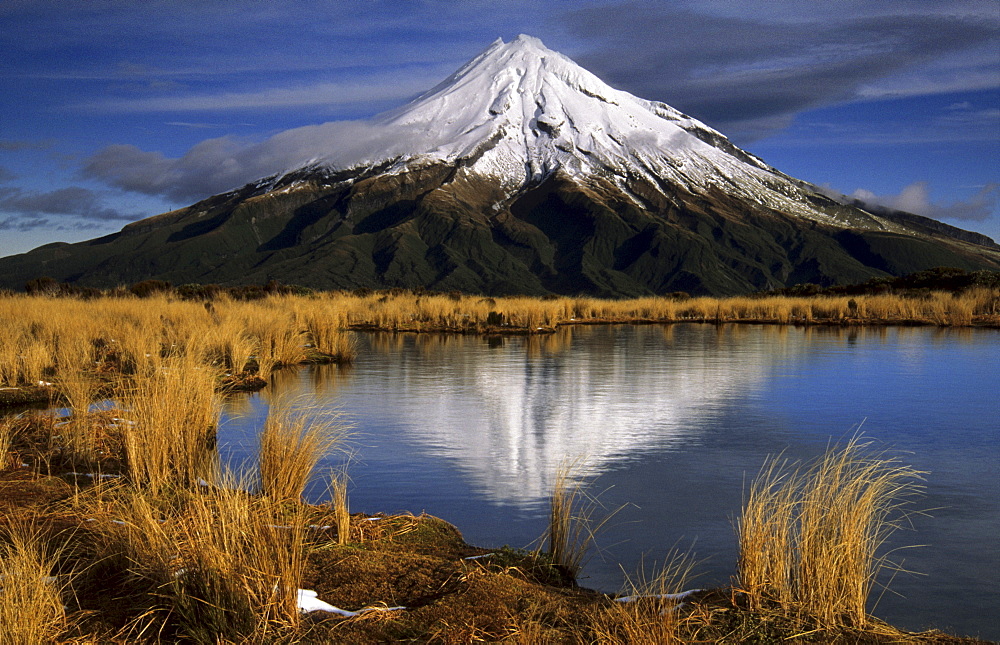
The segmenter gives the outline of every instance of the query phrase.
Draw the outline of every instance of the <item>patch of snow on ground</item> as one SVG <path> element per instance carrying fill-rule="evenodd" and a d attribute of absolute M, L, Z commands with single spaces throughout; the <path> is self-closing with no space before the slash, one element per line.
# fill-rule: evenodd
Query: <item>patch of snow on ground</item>
<path fill-rule="evenodd" d="M 297 604 L 300 612 L 305 613 L 316 611 L 321 611 L 338 615 L 349 618 L 358 616 L 362 614 L 374 611 L 391 611 L 404 610 L 407 608 L 402 606 L 392 607 L 370 607 L 361 609 L 357 611 L 352 611 L 341 609 L 326 602 L 318 598 L 318 593 L 312 590 L 298 589 Z"/>

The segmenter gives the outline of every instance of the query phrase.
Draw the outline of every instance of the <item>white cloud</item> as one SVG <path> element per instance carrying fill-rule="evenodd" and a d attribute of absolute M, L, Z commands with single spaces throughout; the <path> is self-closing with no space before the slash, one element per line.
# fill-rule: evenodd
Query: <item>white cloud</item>
<path fill-rule="evenodd" d="M 593 46 L 576 59 L 616 86 L 646 98 L 662 100 L 718 128 L 737 141 L 751 141 L 766 133 L 768 121 L 778 130 L 796 113 L 838 103 L 1000 88 L 995 52 L 1000 40 L 1000 15 L 969 2 L 943 3 L 947 10 L 929 6 L 934 4 L 893 1 L 871 2 L 804 3 L 779 0 L 763 3 L 730 3 L 702 0 L 673 3 L 625 0 L 611 4 L 585 6 L 567 17 L 568 30 Z"/>
<path fill-rule="evenodd" d="M 370 82 L 324 82 L 312 84 L 256 90 L 99 100 L 71 106 L 67 108 L 103 112 L 172 112 L 277 109 L 328 105 L 332 107 L 356 104 L 402 101 L 419 93 L 441 80 L 443 75 L 410 74 L 382 76 Z"/>
<path fill-rule="evenodd" d="M 76 185 L 49 191 L 31 191 L 16 187 L 0 187 L 0 213 L 15 214 L 17 218 L 7 217 L 5 227 L 13 226 L 12 222 L 16 220 L 22 229 L 26 229 L 48 225 L 52 215 L 66 221 L 75 222 L 74 226 L 93 226 L 96 222 L 119 221 L 133 221 L 140 218 L 139 214 L 123 212 L 104 204 L 100 193 Z"/>
<path fill-rule="evenodd" d="M 896 195 L 877 195 L 869 190 L 861 188 L 854 191 L 850 196 L 861 201 L 940 220 L 983 221 L 990 219 L 1000 200 L 1000 184 L 993 183 L 982 186 L 977 193 L 967 200 L 961 200 L 950 203 L 936 203 L 931 200 L 929 181 L 917 181 L 905 187 Z"/>
<path fill-rule="evenodd" d="M 329 165 L 342 167 L 362 162 L 378 152 L 383 157 L 391 155 L 391 151 L 406 144 L 401 138 L 399 129 L 386 129 L 370 121 L 336 121 L 283 131 L 261 142 L 246 141 L 227 136 L 201 141 L 180 158 L 169 158 L 158 152 L 145 151 L 133 145 L 114 145 L 106 147 L 86 161 L 83 170 L 84 176 L 104 182 L 115 187 L 149 195 L 162 195 L 178 202 L 187 202 L 227 191 L 264 177 L 296 169 L 320 157 Z"/>

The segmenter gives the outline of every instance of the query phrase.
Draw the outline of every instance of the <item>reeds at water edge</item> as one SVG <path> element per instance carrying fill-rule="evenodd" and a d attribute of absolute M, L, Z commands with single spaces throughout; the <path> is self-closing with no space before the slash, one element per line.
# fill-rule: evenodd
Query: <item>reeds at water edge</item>
<path fill-rule="evenodd" d="M 222 297 L 208 304 L 179 300 L 160 294 L 141 299 L 107 297 L 84 300 L 44 296 L 0 295 L 0 387 L 15 387 L 50 382 L 57 383 L 62 377 L 81 372 L 110 371 L 123 376 L 158 370 L 165 359 L 187 356 L 218 371 L 238 374 L 254 368 L 265 379 L 276 367 L 299 364 L 319 351 L 326 360 L 350 363 L 356 352 L 351 334 L 346 331 L 346 315 L 333 300 L 275 296 L 261 301 L 241 302 Z"/>
<path fill-rule="evenodd" d="M 761 609 L 773 604 L 786 614 L 798 616 L 825 627 L 844 625 L 863 628 L 870 622 L 866 606 L 881 570 L 896 567 L 882 550 L 889 535 L 907 524 L 913 497 L 919 493 L 923 474 L 856 435 L 840 446 L 833 446 L 812 463 L 802 467 L 777 458 L 768 462 L 752 486 L 738 527 L 740 548 L 738 583 L 754 608 Z"/>
<path fill-rule="evenodd" d="M 122 422 L 125 457 L 128 477 L 135 485 L 155 489 L 166 486 L 195 487 L 201 479 L 211 480 L 214 466 L 215 435 L 219 421 L 220 403 L 216 390 L 217 374 L 211 367 L 198 363 L 193 356 L 182 356 L 165 360 L 162 368 L 123 382 L 115 394 L 124 415 Z"/>
<path fill-rule="evenodd" d="M 555 473 L 550 500 L 548 525 L 543 538 L 547 546 L 547 552 L 552 564 L 559 568 L 569 579 L 576 579 L 582 568 L 589 549 L 593 546 L 597 535 L 613 518 L 621 508 L 599 514 L 602 508 L 598 499 L 589 493 L 577 478 L 585 465 L 582 457 L 560 463 Z"/>
<path fill-rule="evenodd" d="M 159 369 L 164 359 L 197 354 L 197 360 L 222 372 L 237 373 L 254 369 L 264 380 L 277 368 L 317 359 L 349 363 L 357 352 L 350 328 L 389 330 L 534 333 L 551 331 L 557 325 L 602 322 L 763 322 L 781 324 L 925 324 L 945 326 L 1000 325 L 1000 291 L 979 286 L 959 293 L 929 291 L 914 295 L 745 296 L 724 298 L 657 296 L 618 300 L 583 297 L 487 297 L 459 294 L 420 294 L 399 290 L 362 294 L 331 292 L 308 296 L 274 295 L 255 301 L 238 301 L 223 295 L 204 303 L 180 300 L 160 292 L 145 298 L 98 297 L 86 301 L 67 297 L 0 295 L 0 386 L 14 387 L 51 382 L 76 371 L 95 371 L 109 365 L 124 375 Z"/>
<path fill-rule="evenodd" d="M 610 619 L 594 621 L 594 629 L 598 642 L 628 643 L 638 645 L 666 645 L 684 642 L 681 629 L 684 616 L 681 610 L 686 595 L 699 591 L 689 589 L 696 562 L 692 553 L 673 548 L 667 551 L 663 562 L 649 578 L 644 571 L 640 571 L 634 579 L 629 577 L 624 591 L 606 611 Z"/>
<path fill-rule="evenodd" d="M 492 322 L 534 329 L 569 322 L 628 320 L 686 320 L 863 321 L 868 317 L 963 325 L 1000 313 L 994 293 L 970 294 L 902 302 L 868 297 L 816 299 L 641 299 L 619 302 L 585 298 L 541 300 L 443 296 L 321 295 L 314 298 L 281 297 L 254 304 L 220 300 L 211 307 L 168 299 L 79 301 L 35 298 L 28 315 L 15 316 L 0 297 L 0 385 L 50 381 L 72 412 L 46 434 L 72 464 L 92 461 L 97 447 L 87 418 L 98 391 L 107 391 L 120 407 L 119 425 L 126 448 L 122 484 L 92 497 L 87 527 L 99 535 L 104 565 L 127 577 L 132 591 L 149 601 L 149 612 L 135 621 L 123 638 L 145 638 L 155 634 L 198 642 L 265 640 L 300 621 L 294 597 L 301 580 L 307 530 L 302 497 L 322 458 L 341 444 L 346 430 L 341 420 L 324 418 L 291 403 L 275 402 L 262 435 L 259 472 L 238 477 L 220 469 L 214 447 L 219 414 L 217 390 L 220 373 L 256 369 L 265 377 L 280 366 L 305 359 L 312 348 L 332 354 L 353 352 L 347 327 L 367 321 L 402 328 L 490 329 Z M 814 625 L 870 625 L 866 608 L 881 569 L 893 566 L 881 550 L 889 533 L 902 525 L 920 473 L 854 439 L 813 463 L 800 465 L 771 460 L 751 488 L 740 524 L 739 592 L 760 612 L 777 612 Z M 38 642 L 56 640 L 73 620 L 50 608 L 65 604 L 64 578 L 49 582 L 54 566 L 50 539 L 27 531 L 20 545 L 13 533 L 0 535 L 0 575 L 24 562 L 44 584 L 23 597 L 0 592 L 0 633 L 43 633 Z M 592 501 L 566 465 L 555 480 L 547 540 L 548 557 L 570 577 L 578 576 L 596 532 L 607 520 L 594 517 Z M 611 641 L 672 643 L 683 626 L 674 601 L 610 604 L 588 624 L 588 637 Z M 330 509 L 339 545 L 364 537 L 357 523 L 352 534 L 345 474 L 332 476 Z M 691 567 L 682 560 L 628 593 L 654 597 L 681 592 Z M 0 470 L 13 462 L 10 425 L 0 422 Z M 40 624 L 16 623 L 27 611 Z M 106 366 L 115 365 L 112 377 L 104 380 Z M 417 342 L 440 342 L 437 334 Z"/>
<path fill-rule="evenodd" d="M 318 463 L 336 449 L 342 447 L 350 432 L 350 427 L 338 413 L 300 402 L 279 401 L 272 402 L 271 408 L 260 434 L 260 459 L 259 463 L 261 492 L 274 499 L 300 501 L 307 485 L 311 479 Z"/>
<path fill-rule="evenodd" d="M 0 472 L 10 467 L 16 466 L 12 452 L 13 430 L 14 432 L 13 419 L 10 417 L 0 418 Z"/>
<path fill-rule="evenodd" d="M 330 498 L 329 505 L 333 511 L 337 534 L 337 544 L 346 545 L 351 541 L 351 520 L 347 490 L 348 480 L 346 471 L 331 473 L 330 478 Z"/>

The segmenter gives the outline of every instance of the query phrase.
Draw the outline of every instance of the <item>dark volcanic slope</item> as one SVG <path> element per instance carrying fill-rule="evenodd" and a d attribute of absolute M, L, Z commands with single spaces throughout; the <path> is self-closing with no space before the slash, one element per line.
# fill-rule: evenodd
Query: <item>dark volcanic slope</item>
<path fill-rule="evenodd" d="M 605 296 L 632 296 L 680 291 L 713 294 L 732 294 L 805 282 L 824 284 L 861 281 L 876 275 L 898 275 L 935 266 L 1000 270 L 1000 250 L 953 237 L 930 219 L 920 235 L 828 226 L 749 204 L 723 194 L 698 195 L 631 182 L 631 198 L 611 182 L 595 176 L 583 181 L 556 173 L 511 195 L 489 181 L 475 180 L 445 164 L 432 164 L 395 174 L 305 171 L 264 186 L 255 185 L 124 227 L 120 233 L 83 243 L 46 245 L 26 254 L 0 259 L 0 285 L 19 289 L 27 280 L 43 275 L 83 285 L 105 287 L 152 278 L 181 283 L 259 284 L 270 279 L 324 289 L 415 287 L 492 294 L 593 294 Z M 815 195 L 816 205 L 847 216 L 848 207 Z M 907 215 L 911 229 L 925 219 Z"/>

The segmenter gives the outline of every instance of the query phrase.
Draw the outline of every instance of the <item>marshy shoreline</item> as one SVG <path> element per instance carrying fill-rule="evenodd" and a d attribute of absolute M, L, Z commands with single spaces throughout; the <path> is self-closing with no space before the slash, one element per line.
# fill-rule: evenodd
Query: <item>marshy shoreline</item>
<path fill-rule="evenodd" d="M 671 297 L 630 300 L 507 298 L 403 292 L 304 294 L 275 293 L 251 301 L 219 295 L 209 300 L 185 299 L 170 291 L 79 299 L 37 294 L 0 297 L 0 393 L 31 392 L 59 409 L 30 410 L 0 418 L 0 540 L 4 579 L 25 580 L 25 593 L 0 597 L 0 625 L 47 642 L 377 642 L 407 640 L 422 642 L 767 642 L 792 638 L 803 642 L 981 642 L 934 632 L 904 633 L 866 614 L 865 606 L 875 574 L 876 551 L 920 477 L 857 438 L 804 465 L 768 464 L 752 488 L 740 522 L 740 560 L 732 586 L 690 593 L 692 564 L 687 554 L 673 554 L 651 577 L 622 592 L 635 602 L 581 588 L 575 581 L 578 559 L 594 525 L 580 522 L 579 502 L 587 497 L 569 478 L 556 485 L 548 534 L 534 551 L 466 545 L 457 527 L 435 517 L 350 512 L 344 472 L 315 473 L 320 456 L 343 445 L 349 429 L 344 422 L 293 402 L 276 401 L 261 432 L 261 451 L 252 472 L 231 472 L 220 463 L 215 444 L 220 398 L 243 382 L 267 383 L 276 370 L 312 362 L 351 363 L 357 355 L 350 329 L 483 335 L 548 334 L 563 325 L 677 323 L 869 326 L 891 324 L 1000 327 L 1000 289 L 976 288 L 954 293 L 708 299 Z M 810 528 L 810 498 L 845 511 L 830 524 Z M 319 505 L 303 502 L 304 485 L 318 475 L 329 481 L 329 498 Z M 300 612 L 301 590 L 309 590 L 346 613 Z M 833 544 L 858 550 L 850 569 L 820 556 Z M 864 509 L 850 500 L 882 500 Z M 809 549 L 810 535 L 828 536 Z M 856 525 L 863 531 L 850 537 L 845 527 Z M 886 483 L 880 490 L 864 488 L 872 481 Z"/>
<path fill-rule="evenodd" d="M 866 614 L 861 621 L 835 602 L 828 617 L 768 585 L 767 576 L 783 560 L 772 550 L 750 547 L 755 537 L 748 535 L 741 555 L 740 576 L 730 587 L 699 589 L 687 579 L 696 567 L 688 554 L 671 554 L 653 577 L 613 595 L 578 587 L 567 563 L 561 562 L 551 534 L 539 549 L 483 548 L 467 544 L 456 527 L 437 517 L 347 512 L 346 499 L 334 493 L 322 504 L 306 504 L 266 483 L 222 476 L 216 484 L 165 482 L 159 487 L 137 483 L 126 465 L 122 472 L 77 472 L 55 467 L 50 475 L 36 467 L 9 466 L 0 471 L 0 546 L 4 579 L 18 579 L 22 593 L 0 599 L 0 614 L 9 633 L 36 635 L 36 642 L 178 642 L 343 643 L 412 642 L 611 643 L 752 642 L 969 643 L 986 642 L 936 632 L 904 632 Z M 745 516 L 743 530 L 772 536 L 775 525 Z M 302 589 L 326 603 L 327 610 L 300 612 Z M 765 475 L 755 490 L 765 493 L 774 482 Z"/>

